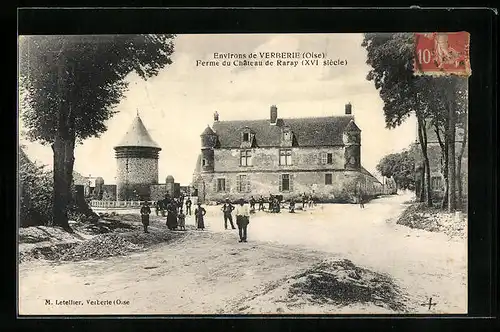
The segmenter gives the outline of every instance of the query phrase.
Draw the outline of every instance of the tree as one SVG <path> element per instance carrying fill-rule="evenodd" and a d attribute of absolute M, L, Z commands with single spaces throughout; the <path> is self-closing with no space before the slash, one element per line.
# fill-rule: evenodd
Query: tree
<path fill-rule="evenodd" d="M 371 33 L 365 34 L 362 45 L 367 51 L 367 64 L 372 67 L 367 76 L 367 80 L 373 81 L 384 103 L 383 109 L 387 128 L 395 128 L 404 122 L 412 113 L 416 114 L 418 137 L 423 158 L 424 173 L 426 178 L 426 189 L 427 205 L 432 206 L 432 197 L 430 183 L 430 167 L 427 152 L 427 143 L 426 122 L 429 100 L 429 86 L 431 78 L 423 76 L 415 76 L 413 72 L 413 62 L 414 42 L 412 34 L 404 33 L 384 34 Z"/>
<path fill-rule="evenodd" d="M 106 130 L 106 121 L 116 112 L 114 108 L 119 102 L 127 88 L 126 76 L 133 71 L 145 80 L 158 74 L 159 70 L 172 62 L 170 58 L 173 52 L 173 35 L 116 35 L 112 36 L 25 36 L 19 37 L 19 64 L 20 86 L 23 91 L 21 102 L 21 116 L 27 128 L 26 134 L 28 139 L 52 146 L 54 163 L 53 176 L 54 183 L 53 198 L 53 223 L 71 231 L 68 222 L 68 205 L 71 198 L 71 188 L 74 160 L 74 146 L 89 137 L 98 136 Z"/>
<path fill-rule="evenodd" d="M 415 185 L 415 160 L 412 154 L 407 150 L 401 151 L 403 152 L 390 154 L 382 158 L 376 167 L 377 171 L 384 177 L 393 178 L 397 189 L 414 189 Z"/>
<path fill-rule="evenodd" d="M 454 144 L 449 143 L 455 141 L 455 120 L 457 111 L 464 105 L 462 96 L 467 87 L 467 80 L 459 77 L 441 77 L 417 76 L 413 74 L 414 43 L 413 34 L 375 34 L 371 33 L 365 35 L 362 45 L 367 51 L 367 62 L 372 68 L 366 78 L 374 83 L 384 103 L 383 109 L 387 128 L 393 128 L 400 125 L 412 114 L 416 115 L 418 139 L 423 160 L 423 175 L 426 185 L 427 204 L 432 206 L 432 196 L 430 180 L 430 165 L 427 150 L 427 129 L 433 126 L 437 132 L 446 165 L 444 173 L 447 188 L 455 183 L 455 161 Z M 443 143 L 439 134 L 440 129 L 444 134 L 445 141 Z M 451 194 L 451 201 L 453 201 L 455 190 L 449 190 Z M 454 180 L 446 181 L 449 176 Z M 420 197 L 423 201 L 423 190 Z"/>

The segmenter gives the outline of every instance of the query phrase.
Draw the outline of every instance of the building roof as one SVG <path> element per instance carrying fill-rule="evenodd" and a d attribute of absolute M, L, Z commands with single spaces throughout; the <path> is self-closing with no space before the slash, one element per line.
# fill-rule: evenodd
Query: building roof
<path fill-rule="evenodd" d="M 159 145 L 155 142 L 153 140 L 150 135 L 139 116 L 138 114 L 134 119 L 131 125 L 126 133 L 120 142 L 116 147 L 148 147 L 160 149 Z"/>
<path fill-rule="evenodd" d="M 362 166 L 361 167 L 361 173 L 367 175 L 371 177 L 377 182 L 380 184 L 383 184 L 380 181 L 367 170 Z"/>
<path fill-rule="evenodd" d="M 281 128 L 285 126 L 290 127 L 299 146 L 322 146 L 343 145 L 343 133 L 353 118 L 352 114 L 343 116 L 315 117 L 306 118 L 278 119 L 277 125 L 271 125 L 269 119 L 232 121 L 218 121 L 213 123 L 213 129 L 218 137 L 218 146 L 222 148 L 233 148 L 240 147 L 241 143 L 241 130 L 244 128 L 250 128 L 255 134 L 255 140 L 256 146 L 261 147 L 279 146 L 281 141 Z"/>

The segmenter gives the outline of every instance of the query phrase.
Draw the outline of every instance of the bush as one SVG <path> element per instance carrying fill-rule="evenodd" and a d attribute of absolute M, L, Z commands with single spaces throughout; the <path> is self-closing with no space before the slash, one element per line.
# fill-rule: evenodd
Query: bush
<path fill-rule="evenodd" d="M 19 161 L 19 173 L 20 225 L 23 227 L 38 225 L 48 225 L 52 219 L 52 211 L 53 181 L 51 173 L 45 169 L 45 166 L 38 166 L 27 159 L 23 154 Z"/>

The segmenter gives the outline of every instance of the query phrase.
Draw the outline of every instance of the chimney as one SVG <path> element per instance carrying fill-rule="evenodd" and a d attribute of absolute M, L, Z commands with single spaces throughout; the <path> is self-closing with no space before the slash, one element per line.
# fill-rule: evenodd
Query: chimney
<path fill-rule="evenodd" d="M 270 123 L 275 125 L 277 122 L 277 109 L 276 105 L 272 105 L 270 108 Z"/>
<path fill-rule="evenodd" d="M 352 106 L 350 102 L 346 104 L 345 107 L 345 115 L 351 115 L 352 113 Z"/>
<path fill-rule="evenodd" d="M 219 121 L 219 115 L 217 111 L 215 111 L 214 114 L 214 121 L 217 121 L 215 122 Z"/>

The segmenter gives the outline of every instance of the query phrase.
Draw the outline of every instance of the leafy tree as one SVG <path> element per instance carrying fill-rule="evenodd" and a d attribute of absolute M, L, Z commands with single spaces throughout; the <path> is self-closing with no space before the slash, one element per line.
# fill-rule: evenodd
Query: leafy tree
<path fill-rule="evenodd" d="M 68 222 L 68 206 L 71 196 L 71 188 L 74 160 L 74 146 L 89 137 L 98 136 L 106 130 L 106 121 L 116 112 L 114 108 L 119 102 L 127 88 L 126 76 L 134 71 L 143 79 L 147 79 L 158 74 L 159 70 L 172 62 L 170 58 L 174 50 L 173 43 L 174 35 L 115 35 L 113 36 L 23 36 L 19 37 L 20 85 L 23 90 L 21 102 L 21 115 L 27 128 L 26 132 L 27 138 L 52 146 L 54 162 L 53 177 L 54 184 L 53 197 L 53 223 L 71 231 Z"/>
<path fill-rule="evenodd" d="M 413 154 L 407 150 L 401 151 L 403 152 L 390 154 L 382 158 L 376 167 L 377 171 L 384 177 L 393 178 L 397 188 L 400 189 L 414 189 L 415 181 L 415 160 Z"/>
<path fill-rule="evenodd" d="M 466 90 L 467 82 L 464 78 L 452 77 L 444 77 L 417 76 L 413 74 L 414 40 L 413 34 L 401 33 L 382 34 L 374 33 L 365 34 L 362 45 L 367 51 L 367 64 L 372 67 L 367 76 L 368 80 L 373 81 L 384 103 L 384 114 L 387 128 L 394 128 L 403 123 L 411 114 L 415 114 L 418 126 L 417 130 L 419 143 L 421 150 L 425 180 L 421 178 L 421 183 L 426 183 L 425 190 L 428 206 L 432 205 L 432 201 L 429 158 L 427 152 L 427 130 L 433 124 L 444 131 L 445 142 L 442 147 L 448 164 L 448 176 L 454 180 L 447 181 L 454 186 L 455 180 L 455 159 L 454 144 L 455 118 L 462 102 L 460 96 L 462 92 Z M 450 190 L 449 198 L 450 208 L 454 210 L 454 190 Z M 419 200 L 424 201 L 423 185 Z"/>

